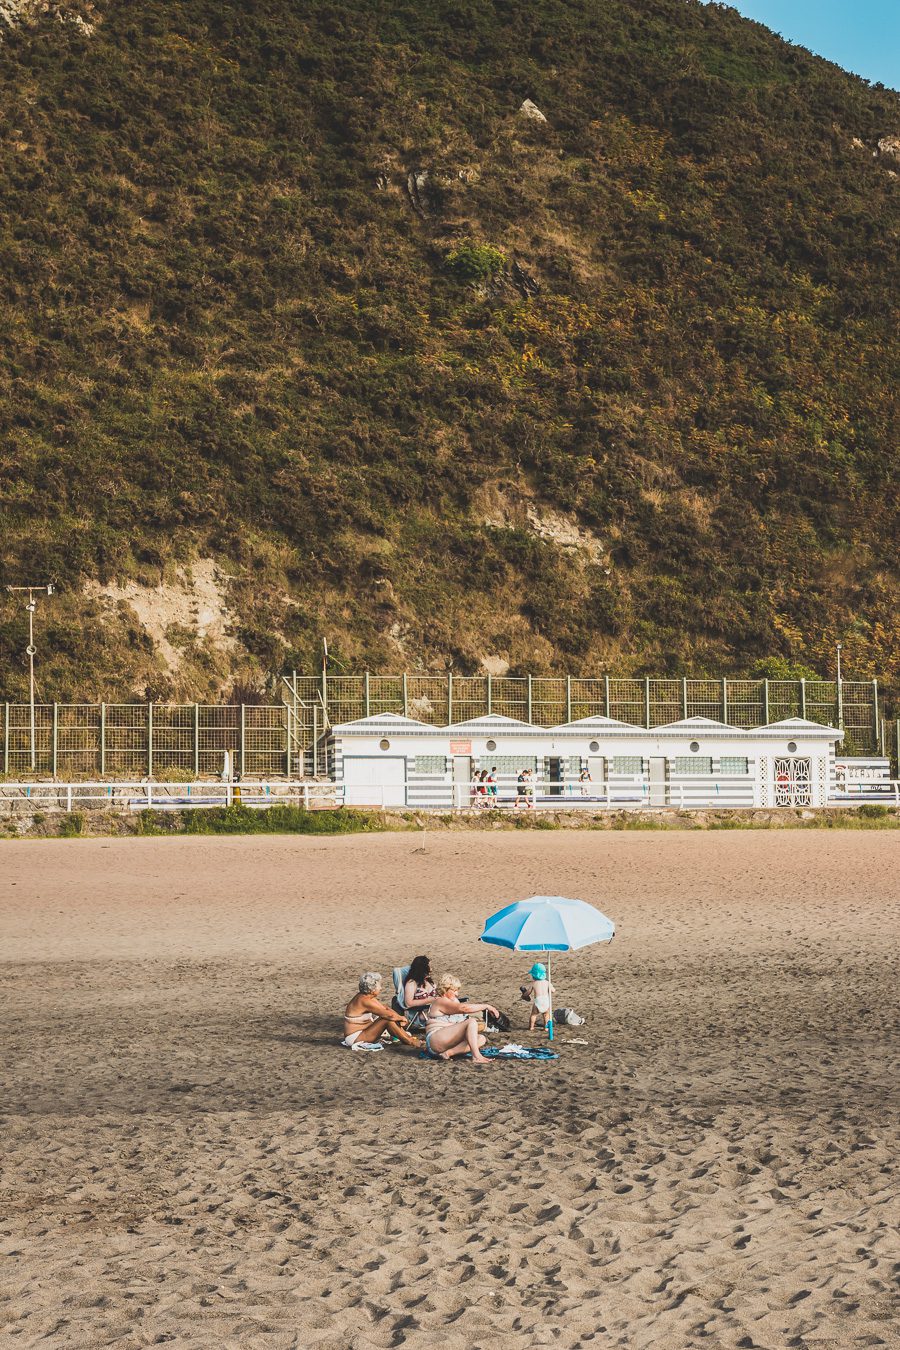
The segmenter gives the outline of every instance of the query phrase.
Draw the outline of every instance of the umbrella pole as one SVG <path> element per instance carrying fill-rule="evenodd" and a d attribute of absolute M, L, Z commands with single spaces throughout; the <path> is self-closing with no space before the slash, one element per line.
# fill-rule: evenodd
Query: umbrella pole
<path fill-rule="evenodd" d="M 547 1021 L 548 1040 L 552 1042 L 554 1038 L 553 1009 L 553 997 L 552 992 L 550 952 L 548 950 L 547 955 L 547 966 L 548 988 L 549 1007 Z"/>

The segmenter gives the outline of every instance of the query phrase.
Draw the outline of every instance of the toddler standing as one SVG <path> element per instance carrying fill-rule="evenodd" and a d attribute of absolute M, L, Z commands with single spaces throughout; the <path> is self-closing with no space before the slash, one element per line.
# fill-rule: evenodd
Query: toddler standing
<path fill-rule="evenodd" d="M 555 987 L 548 981 L 546 967 L 541 962 L 535 962 L 530 969 L 531 984 L 525 991 L 531 1002 L 529 1030 L 534 1031 L 540 1018 L 542 1027 L 546 1028 L 548 1016 L 551 1008 L 551 994 L 555 994 Z"/>

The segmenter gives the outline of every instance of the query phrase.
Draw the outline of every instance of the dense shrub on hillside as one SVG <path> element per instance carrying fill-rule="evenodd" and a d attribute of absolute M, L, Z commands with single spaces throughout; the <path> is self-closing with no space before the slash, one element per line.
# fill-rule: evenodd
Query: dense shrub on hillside
<path fill-rule="evenodd" d="M 348 665 L 476 667 L 491 652 L 517 668 L 739 669 L 766 655 L 821 669 L 839 636 L 852 673 L 898 675 L 896 343 L 896 180 L 876 141 L 897 128 L 897 101 L 723 8 L 681 0 L 475 0 L 463 8 L 438 0 L 373 6 L 363 0 L 137 1 L 101 7 L 94 35 L 48 20 L 2 40 L 0 127 L 0 582 L 49 578 L 61 586 L 42 628 L 42 696 L 120 696 L 158 678 L 152 645 L 133 615 L 81 597 L 85 581 L 161 583 L 193 557 L 215 557 L 228 579 L 236 648 L 180 640 L 183 665 L 173 687 L 192 694 L 285 664 L 312 665 L 323 629 Z M 21 611 L 2 602 L 2 695 L 23 695 Z M 525 96 L 542 108 L 546 124 L 519 115 Z"/>

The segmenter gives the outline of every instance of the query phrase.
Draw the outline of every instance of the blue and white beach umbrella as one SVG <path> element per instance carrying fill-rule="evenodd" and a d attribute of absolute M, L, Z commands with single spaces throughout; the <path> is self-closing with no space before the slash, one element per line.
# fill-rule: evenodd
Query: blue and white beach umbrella
<path fill-rule="evenodd" d="M 596 943 L 611 941 L 615 934 L 615 924 L 597 909 L 583 901 L 561 897 L 535 896 L 505 907 L 487 919 L 480 941 L 518 951 L 547 952 L 548 982 L 550 977 L 550 952 L 574 950 Z M 548 1038 L 553 1040 L 552 995 L 548 1021 Z"/>

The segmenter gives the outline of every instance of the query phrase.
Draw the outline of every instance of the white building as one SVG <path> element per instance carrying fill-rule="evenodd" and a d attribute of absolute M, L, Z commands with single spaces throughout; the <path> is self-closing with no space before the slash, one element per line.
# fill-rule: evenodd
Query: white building
<path fill-rule="evenodd" d="M 530 771 L 534 804 L 541 807 L 654 806 L 714 807 L 823 806 L 834 795 L 836 743 L 843 737 L 841 731 L 796 717 L 750 730 L 698 716 L 649 729 L 597 716 L 546 729 L 495 713 L 441 728 L 395 714 L 378 714 L 333 727 L 323 739 L 330 775 L 342 789 L 346 805 L 447 809 L 491 805 L 512 807 L 520 771 Z M 482 794 L 472 780 L 481 770 L 493 771 L 497 794 Z"/>

